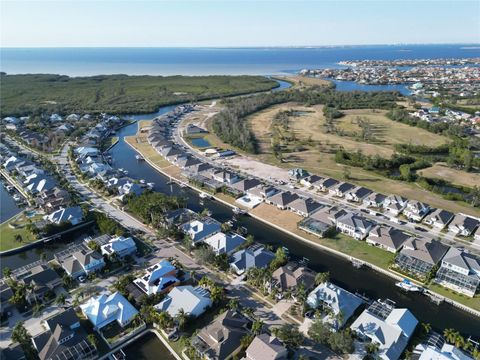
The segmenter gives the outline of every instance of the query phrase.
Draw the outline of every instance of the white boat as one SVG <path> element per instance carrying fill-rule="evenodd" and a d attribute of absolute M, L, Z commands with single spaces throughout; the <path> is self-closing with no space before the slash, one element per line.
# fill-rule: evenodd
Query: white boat
<path fill-rule="evenodd" d="M 395 283 L 395 285 L 403 290 L 410 292 L 423 292 L 424 290 L 424 288 L 420 286 L 418 286 L 412 283 L 407 279 L 404 279 L 403 281 Z"/>
<path fill-rule="evenodd" d="M 17 202 L 21 200 L 21 197 L 17 194 L 15 194 L 12 196 L 15 201 Z"/>
<path fill-rule="evenodd" d="M 199 196 L 201 199 L 206 199 L 210 198 L 210 195 L 204 192 L 201 192 Z"/>
<path fill-rule="evenodd" d="M 137 160 L 142 161 L 140 160 L 144 160 L 144 159 L 140 154 L 138 154 L 135 156 Z"/>
<path fill-rule="evenodd" d="M 147 182 L 147 187 L 152 189 L 153 188 L 155 184 L 153 182 L 149 182 L 148 184 Z"/>
<path fill-rule="evenodd" d="M 145 180 L 143 179 L 141 179 L 139 180 L 140 184 L 145 184 Z"/>
<path fill-rule="evenodd" d="M 234 214 L 239 215 L 243 215 L 247 213 L 248 212 L 237 207 L 234 207 L 232 210 Z"/>

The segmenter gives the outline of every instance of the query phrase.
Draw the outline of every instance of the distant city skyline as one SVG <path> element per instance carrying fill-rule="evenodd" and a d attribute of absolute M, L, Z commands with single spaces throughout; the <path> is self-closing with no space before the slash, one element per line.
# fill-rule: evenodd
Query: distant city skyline
<path fill-rule="evenodd" d="M 59 1 L 16 1 L 2 0 L 0 12 L 1 47 L 259 47 L 298 47 L 345 46 L 391 44 L 480 44 L 480 1 L 280 1 L 182 1 L 92 1 L 69 0 Z"/>

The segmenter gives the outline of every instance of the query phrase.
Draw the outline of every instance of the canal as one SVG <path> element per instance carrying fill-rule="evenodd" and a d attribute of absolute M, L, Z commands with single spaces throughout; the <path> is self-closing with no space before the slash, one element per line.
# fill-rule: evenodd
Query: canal
<path fill-rule="evenodd" d="M 124 348 L 123 349 L 127 359 L 146 360 L 175 360 L 175 358 L 165 346 L 157 337 L 154 333 L 150 332 L 134 342 Z"/>
<path fill-rule="evenodd" d="M 7 182 L 0 181 L 0 223 L 4 222 L 21 212 L 21 209 L 17 205 L 13 198 L 8 192 L 5 187 Z"/>

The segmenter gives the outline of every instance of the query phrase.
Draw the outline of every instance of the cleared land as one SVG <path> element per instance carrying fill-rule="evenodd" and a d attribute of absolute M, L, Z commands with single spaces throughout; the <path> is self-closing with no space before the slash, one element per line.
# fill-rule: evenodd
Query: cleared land
<path fill-rule="evenodd" d="M 279 83 L 262 76 L 137 76 L 117 75 L 104 75 L 88 77 L 71 77 L 59 75 L 39 74 L 28 74 L 24 75 L 1 75 L 2 91 L 0 96 L 2 116 L 13 115 L 28 115 L 39 110 L 48 112 L 115 113 L 147 113 L 156 111 L 160 106 L 188 101 L 222 97 L 268 90 L 276 87 Z"/>
<path fill-rule="evenodd" d="M 424 169 L 420 170 L 418 173 L 425 177 L 434 178 L 445 180 L 454 184 L 470 187 L 474 184 L 480 185 L 480 173 L 470 173 L 463 171 L 451 168 L 442 163 L 436 163 L 431 167 Z"/>

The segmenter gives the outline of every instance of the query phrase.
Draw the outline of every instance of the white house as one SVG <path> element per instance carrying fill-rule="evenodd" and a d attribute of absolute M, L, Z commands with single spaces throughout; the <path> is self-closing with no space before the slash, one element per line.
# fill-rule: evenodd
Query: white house
<path fill-rule="evenodd" d="M 398 216 L 404 209 L 407 205 L 408 201 L 406 198 L 396 195 L 389 195 L 385 200 L 383 205 L 387 212 L 394 216 Z"/>
<path fill-rule="evenodd" d="M 111 239 L 110 239 L 108 243 L 101 246 L 101 251 L 102 255 L 111 255 L 115 254 L 120 257 L 124 257 L 132 254 L 136 252 L 137 250 L 135 241 L 130 237 L 126 238 L 121 236 Z"/>
<path fill-rule="evenodd" d="M 176 278 L 177 273 L 177 269 L 167 260 L 163 260 L 158 263 L 146 269 L 146 274 L 141 277 L 134 280 L 134 284 L 136 284 L 145 294 L 150 295 L 160 293 L 165 293 L 173 287 L 180 283 L 180 280 Z"/>
<path fill-rule="evenodd" d="M 193 220 L 182 225 L 181 226 L 181 230 L 187 235 L 191 238 L 194 244 L 198 243 L 205 239 L 205 238 L 221 231 L 221 224 L 217 221 L 209 217 L 205 217 L 205 218 L 197 220 Z"/>
<path fill-rule="evenodd" d="M 359 214 L 349 212 L 336 220 L 336 228 L 343 233 L 357 240 L 363 240 L 368 234 L 373 225 L 373 223 L 364 217 Z"/>
<path fill-rule="evenodd" d="M 59 225 L 59 224 L 68 222 L 73 225 L 77 225 L 83 221 L 83 213 L 82 208 L 78 206 L 73 206 L 75 207 L 61 208 L 58 210 L 53 212 L 50 214 L 45 216 L 45 220 L 47 220 L 52 223 Z"/>
<path fill-rule="evenodd" d="M 448 224 L 454 217 L 454 213 L 441 209 L 436 209 L 436 210 L 429 214 L 424 218 L 423 223 L 424 223 L 440 230 L 444 229 Z"/>
<path fill-rule="evenodd" d="M 242 236 L 238 234 L 234 233 L 230 233 L 226 234 L 221 232 L 218 232 L 213 235 L 206 238 L 202 241 L 206 244 L 218 255 L 224 253 L 229 255 L 233 253 L 236 249 L 246 242 L 246 239 Z"/>
<path fill-rule="evenodd" d="M 197 317 L 204 313 L 212 304 L 212 301 L 210 297 L 210 293 L 205 288 L 199 287 L 194 287 L 189 285 L 187 286 L 180 286 L 173 288 L 170 292 L 159 304 L 155 305 L 155 309 L 159 311 L 165 311 L 173 317 L 175 317 L 182 308 L 185 314 Z"/>
<path fill-rule="evenodd" d="M 93 325 L 95 330 L 100 329 L 109 324 L 115 321 L 122 327 L 124 327 L 130 323 L 138 313 L 136 309 L 119 292 L 117 292 L 108 296 L 104 294 L 96 298 L 92 297 L 84 304 L 80 305 L 81 311 Z"/>
<path fill-rule="evenodd" d="M 458 235 L 464 236 L 468 236 L 472 235 L 475 230 L 480 223 L 480 221 L 475 218 L 470 217 L 462 214 L 458 214 L 448 226 L 448 230 Z"/>
<path fill-rule="evenodd" d="M 416 200 L 415 200 L 408 202 L 408 203 L 403 211 L 403 213 L 410 221 L 419 222 L 427 215 L 430 210 L 430 209 L 429 205 Z"/>

